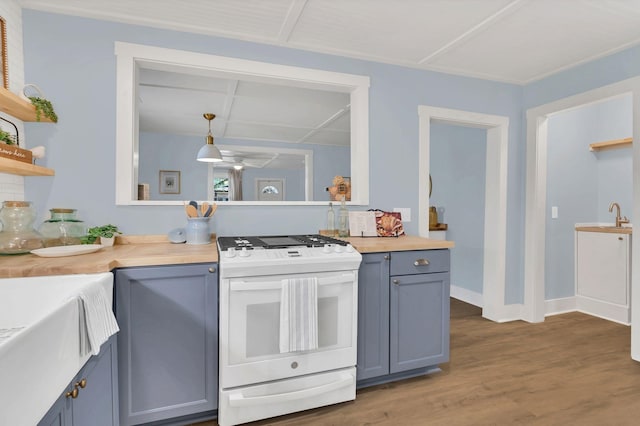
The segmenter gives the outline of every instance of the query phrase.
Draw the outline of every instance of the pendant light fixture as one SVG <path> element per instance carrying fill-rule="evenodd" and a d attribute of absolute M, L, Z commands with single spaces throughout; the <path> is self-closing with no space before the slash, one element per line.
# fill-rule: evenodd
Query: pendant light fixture
<path fill-rule="evenodd" d="M 208 133 L 206 137 L 206 143 L 198 152 L 197 156 L 197 160 L 203 162 L 218 162 L 223 161 L 222 156 L 218 148 L 214 144 L 214 139 L 211 132 L 211 121 L 216 117 L 215 114 L 210 113 L 206 113 L 202 115 L 209 123 L 209 128 Z"/>

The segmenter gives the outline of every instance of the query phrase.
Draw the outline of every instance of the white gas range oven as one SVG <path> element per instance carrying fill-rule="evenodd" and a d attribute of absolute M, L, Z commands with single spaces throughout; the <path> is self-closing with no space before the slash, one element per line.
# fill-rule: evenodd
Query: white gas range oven
<path fill-rule="evenodd" d="M 362 257 L 353 247 L 340 240 L 318 235 L 299 235 L 293 236 L 239 237 L 218 237 L 220 277 L 219 406 L 218 421 L 221 426 L 233 425 L 355 399 L 357 344 L 357 294 L 358 272 Z"/>

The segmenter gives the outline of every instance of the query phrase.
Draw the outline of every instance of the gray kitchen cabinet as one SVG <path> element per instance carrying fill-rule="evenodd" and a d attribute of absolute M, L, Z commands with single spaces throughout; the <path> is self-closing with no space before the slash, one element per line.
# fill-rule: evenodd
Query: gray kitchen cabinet
<path fill-rule="evenodd" d="M 359 296 L 358 353 L 357 372 L 358 386 L 362 387 L 427 373 L 437 368 L 437 364 L 449 361 L 449 250 L 443 249 L 364 254 L 359 273 Z"/>
<path fill-rule="evenodd" d="M 389 253 L 373 253 L 369 254 L 363 254 L 358 277 L 358 334 L 357 357 L 357 380 L 362 380 L 389 374 L 389 301 L 390 297 L 389 290 Z"/>
<path fill-rule="evenodd" d="M 218 387 L 218 273 L 216 264 L 192 264 L 154 267 L 141 267 L 118 269 L 115 275 L 115 287 L 116 315 L 121 330 L 118 337 L 118 352 L 120 395 L 120 424 L 124 426 L 163 421 L 178 422 L 214 418 L 217 409 Z"/>
<path fill-rule="evenodd" d="M 91 357 L 38 424 L 38 426 L 113 426 L 119 424 L 118 405 L 117 362 L 117 343 L 116 336 L 112 336 L 109 340 L 102 345 L 99 354 Z"/>

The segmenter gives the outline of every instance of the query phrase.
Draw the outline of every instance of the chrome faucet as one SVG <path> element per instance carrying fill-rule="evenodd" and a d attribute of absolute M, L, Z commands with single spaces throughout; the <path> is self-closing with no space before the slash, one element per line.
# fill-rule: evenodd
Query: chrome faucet
<path fill-rule="evenodd" d="M 619 228 L 624 223 L 629 223 L 629 221 L 627 217 L 626 216 L 622 217 L 620 215 L 620 207 L 618 203 L 614 202 L 612 202 L 609 207 L 609 212 L 613 212 L 614 206 L 616 209 L 615 227 Z"/>

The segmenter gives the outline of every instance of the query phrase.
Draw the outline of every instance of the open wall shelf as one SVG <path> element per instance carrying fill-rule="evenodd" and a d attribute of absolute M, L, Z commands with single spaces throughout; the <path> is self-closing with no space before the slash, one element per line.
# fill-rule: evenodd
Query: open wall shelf
<path fill-rule="evenodd" d="M 0 157 L 0 173 L 6 173 L 24 176 L 55 176 L 55 170 L 51 169 L 7 158 Z"/>
<path fill-rule="evenodd" d="M 27 100 L 0 86 L 0 111 L 4 112 L 23 121 L 30 122 L 36 122 L 36 111 L 34 106 Z M 40 122 L 50 122 L 52 121 L 43 115 L 42 114 Z"/>
<path fill-rule="evenodd" d="M 625 147 L 632 147 L 632 139 L 630 136 L 629 138 L 619 139 L 600 142 L 590 144 L 589 147 L 590 151 L 600 151 L 604 150 L 620 148 Z"/>

